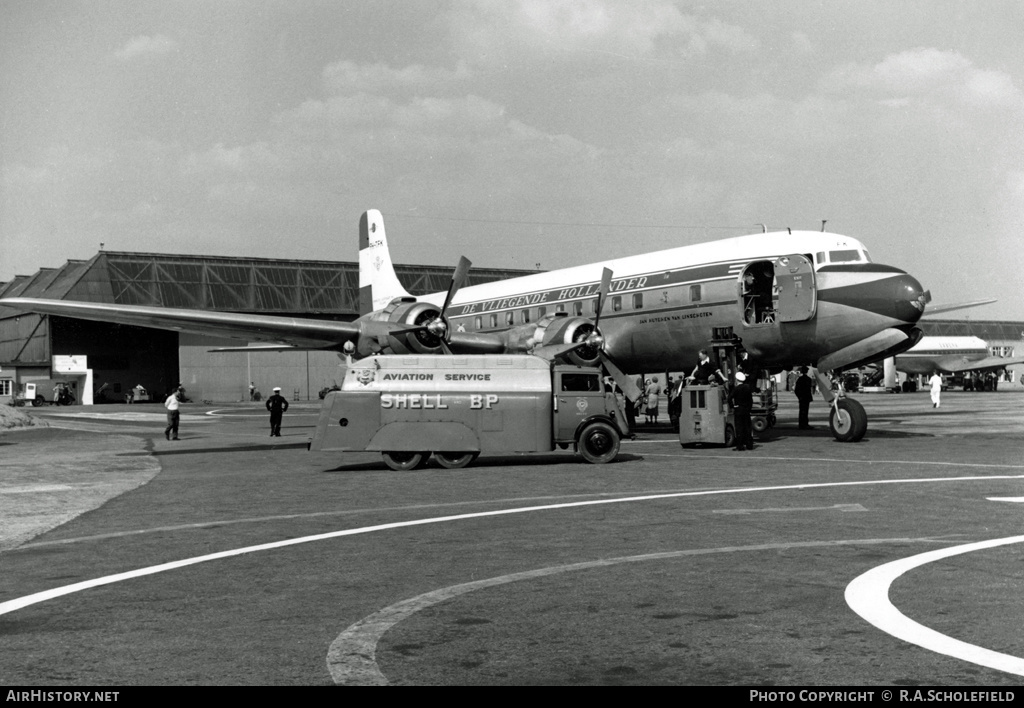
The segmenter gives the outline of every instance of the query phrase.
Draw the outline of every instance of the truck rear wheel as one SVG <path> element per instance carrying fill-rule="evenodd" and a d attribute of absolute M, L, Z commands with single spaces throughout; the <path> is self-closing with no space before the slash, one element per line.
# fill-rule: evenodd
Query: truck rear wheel
<path fill-rule="evenodd" d="M 388 467 L 397 471 L 406 471 L 413 470 L 425 463 L 430 453 L 398 451 L 386 451 L 381 454 Z"/>
<path fill-rule="evenodd" d="M 32 407 L 42 407 L 45 403 L 45 399 L 41 396 L 36 396 L 36 398 L 32 400 Z"/>
<path fill-rule="evenodd" d="M 478 457 L 479 453 L 475 452 L 434 452 L 434 458 L 441 466 L 450 469 L 457 469 L 465 467 L 470 464 Z"/>
<path fill-rule="evenodd" d="M 598 464 L 606 463 L 614 460 L 619 451 L 620 445 L 619 435 L 611 425 L 601 421 L 595 421 L 584 428 L 578 440 L 578 448 L 584 459 L 591 463 Z"/>

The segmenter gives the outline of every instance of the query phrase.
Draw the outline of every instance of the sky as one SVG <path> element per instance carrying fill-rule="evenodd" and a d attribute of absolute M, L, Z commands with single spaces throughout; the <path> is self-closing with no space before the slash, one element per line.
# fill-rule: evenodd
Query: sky
<path fill-rule="evenodd" d="M 999 302 L 944 317 L 1024 320 L 1024 41 L 1024 5 L 1016 0 L 958 1 L 790 0 L 687 2 L 664 0 L 250 0 L 0 0 L 0 281 L 110 251 L 356 261 L 359 217 L 369 207 L 383 212 L 394 262 L 453 266 L 463 254 L 480 267 L 553 269 L 772 229 L 826 229 L 862 240 L 876 261 L 903 268 L 931 290 L 935 305 L 994 297 Z"/>

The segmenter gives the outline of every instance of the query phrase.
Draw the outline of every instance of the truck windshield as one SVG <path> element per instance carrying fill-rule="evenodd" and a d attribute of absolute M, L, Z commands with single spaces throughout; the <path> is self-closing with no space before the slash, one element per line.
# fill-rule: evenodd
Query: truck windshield
<path fill-rule="evenodd" d="M 567 392 L 577 392 L 600 391 L 598 375 L 566 373 L 562 375 L 562 391 Z"/>

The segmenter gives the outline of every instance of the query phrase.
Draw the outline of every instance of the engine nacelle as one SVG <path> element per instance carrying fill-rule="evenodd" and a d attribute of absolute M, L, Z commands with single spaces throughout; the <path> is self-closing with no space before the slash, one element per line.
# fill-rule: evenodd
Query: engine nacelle
<path fill-rule="evenodd" d="M 404 297 L 392 300 L 384 309 L 374 312 L 367 318 L 372 321 L 388 323 L 398 330 L 408 327 L 422 327 L 440 316 L 440 310 L 436 305 Z M 380 334 L 375 338 L 380 347 L 380 354 L 443 354 L 440 338 L 426 329 L 421 329 L 412 332 Z"/>
<path fill-rule="evenodd" d="M 546 346 L 579 343 L 585 341 L 597 331 L 593 322 L 587 318 L 577 317 L 570 317 L 562 313 L 555 313 L 542 318 L 538 322 L 533 337 L 534 342 L 539 346 Z M 600 362 L 600 345 L 585 345 L 566 353 L 562 356 L 572 363 L 581 366 L 597 366 Z"/>

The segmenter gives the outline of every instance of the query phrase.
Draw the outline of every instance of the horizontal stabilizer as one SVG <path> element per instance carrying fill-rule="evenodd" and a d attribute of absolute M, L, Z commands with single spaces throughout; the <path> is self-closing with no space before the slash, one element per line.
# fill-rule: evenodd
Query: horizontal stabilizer
<path fill-rule="evenodd" d="M 997 302 L 997 299 L 986 299 L 982 300 L 972 301 L 967 302 L 933 306 L 928 304 L 924 315 L 926 317 L 942 313 L 990 304 Z"/>

